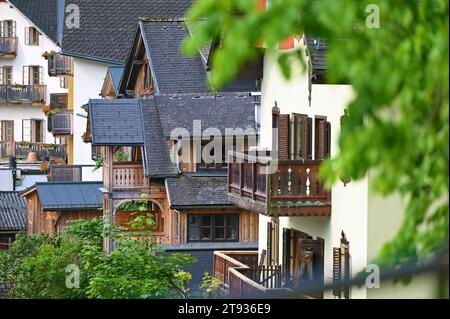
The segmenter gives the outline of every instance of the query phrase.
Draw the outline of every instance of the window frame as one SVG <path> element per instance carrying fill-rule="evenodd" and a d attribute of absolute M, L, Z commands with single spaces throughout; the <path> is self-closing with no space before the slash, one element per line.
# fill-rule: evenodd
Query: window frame
<path fill-rule="evenodd" d="M 186 242 L 239 242 L 240 238 L 239 230 L 240 224 L 240 213 L 220 214 L 207 214 L 191 213 L 187 214 L 186 223 L 186 230 L 187 234 L 186 238 Z M 200 231 L 200 236 L 201 238 L 203 228 L 210 228 L 211 239 L 190 239 L 190 229 L 189 218 L 192 216 L 196 216 L 197 218 L 201 218 L 199 225 Z M 237 217 L 235 226 L 237 233 L 236 239 L 230 239 L 226 238 L 229 237 L 228 230 L 230 227 L 229 221 L 230 217 Z M 223 229 L 224 238 L 216 238 L 216 227 L 224 228 Z M 216 226 L 216 218 L 220 216 L 224 218 L 223 226 Z M 207 218 L 210 217 L 210 226 L 203 226 L 203 218 Z"/>

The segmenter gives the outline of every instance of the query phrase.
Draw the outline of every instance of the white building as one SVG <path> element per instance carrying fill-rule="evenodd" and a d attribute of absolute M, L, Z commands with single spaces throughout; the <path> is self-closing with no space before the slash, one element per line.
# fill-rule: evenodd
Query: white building
<path fill-rule="evenodd" d="M 26 16 L 13 2 L 23 5 L 23 1 L 2 1 L 0 5 L 0 120 L 2 149 L 0 158 L 10 156 L 12 146 L 5 143 L 14 142 L 30 142 L 39 145 L 43 144 L 64 143 L 62 139 L 55 139 L 48 129 L 48 119 L 41 109 L 41 106 L 50 104 L 50 98 L 52 93 L 60 93 L 67 94 L 66 81 L 59 77 L 49 77 L 48 62 L 41 56 L 45 51 L 49 52 L 56 49 L 56 18 L 49 7 L 47 15 L 41 14 L 42 4 L 26 6 Z M 38 151 L 38 156 L 47 153 Z M 58 156 L 63 160 L 65 156 Z M 25 155 L 21 153 L 18 157 Z"/>
<path fill-rule="evenodd" d="M 306 40 L 304 36 L 292 39 L 292 50 L 301 50 L 306 53 L 312 73 L 302 72 L 300 64 L 294 64 L 290 81 L 285 79 L 278 64 L 279 50 L 267 50 L 264 63 L 264 74 L 261 90 L 261 134 L 260 145 L 262 149 L 279 151 L 271 154 L 274 174 L 267 175 L 246 171 L 254 168 L 245 165 L 240 168 L 238 164 L 231 164 L 229 188 L 229 198 L 232 203 L 246 209 L 259 212 L 259 258 L 266 265 L 281 265 L 282 281 L 276 288 L 291 287 L 337 283 L 345 279 L 351 279 L 366 268 L 378 254 L 383 244 L 395 236 L 404 216 L 404 206 L 399 196 L 384 198 L 370 192 L 370 174 L 359 181 L 337 182 L 330 192 L 325 191 L 317 178 L 317 170 L 324 158 L 337 155 L 339 133 L 345 110 L 353 95 L 351 85 L 324 85 L 323 77 L 326 71 L 322 63 L 326 45 L 315 39 Z M 434 280 L 431 285 L 412 286 L 405 290 L 398 286 L 393 289 L 390 283 L 386 283 L 382 290 L 354 287 L 348 290 L 330 291 L 313 296 L 326 298 L 425 297 L 432 295 Z M 413 283 L 423 284 L 424 280 L 420 278 Z M 279 162 L 273 161 L 277 155 Z M 255 161 L 249 156 L 250 163 Z"/>

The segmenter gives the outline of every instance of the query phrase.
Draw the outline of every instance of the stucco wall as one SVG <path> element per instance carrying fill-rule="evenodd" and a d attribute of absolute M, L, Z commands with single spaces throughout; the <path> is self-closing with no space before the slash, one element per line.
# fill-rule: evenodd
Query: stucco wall
<path fill-rule="evenodd" d="M 73 92 L 74 100 L 74 119 L 73 154 L 74 164 L 79 165 L 95 165 L 91 158 L 91 143 L 83 143 L 82 136 L 86 130 L 86 118 L 78 116 L 77 114 L 87 115 L 82 106 L 88 103 L 90 99 L 96 99 L 101 98 L 99 95 L 101 91 L 105 77 L 107 73 L 108 64 L 84 59 L 74 58 L 74 88 Z M 88 180 L 95 181 L 102 180 L 102 174 L 100 169 L 95 172 L 88 170 L 83 172 L 83 180 Z"/>
<path fill-rule="evenodd" d="M 331 153 L 333 157 L 338 151 L 338 139 L 340 127 L 340 119 L 353 94 L 351 87 L 347 85 L 313 85 L 312 90 L 311 106 L 309 106 L 308 95 L 308 79 L 307 74 L 303 73 L 299 64 L 294 63 L 292 76 L 289 81 L 284 78 L 276 61 L 276 52 L 266 54 L 264 65 L 264 77 L 262 85 L 262 113 L 261 146 L 272 148 L 272 109 L 276 102 L 282 114 L 300 113 L 305 114 L 313 118 L 317 115 L 326 116 L 331 125 L 331 136 L 332 140 Z M 351 264 L 351 271 L 354 276 L 365 267 L 367 259 L 367 220 L 368 182 L 366 178 L 358 182 L 354 181 L 344 187 L 343 183 L 339 182 L 332 188 L 332 212 L 330 218 L 306 217 L 280 218 L 280 234 L 282 234 L 282 228 L 294 228 L 308 233 L 312 236 L 325 239 L 325 281 L 332 281 L 332 247 L 339 247 L 342 229 L 350 242 Z M 260 250 L 266 246 L 266 229 L 267 217 L 260 218 L 259 243 Z M 366 298 L 366 290 L 353 288 L 352 293 L 352 298 Z M 282 241 L 280 237 L 280 254 L 282 251 Z"/>
<path fill-rule="evenodd" d="M 50 99 L 50 93 L 67 93 L 69 90 L 60 88 L 60 81 L 59 77 L 48 77 L 48 65 L 46 60 L 41 56 L 44 51 L 54 50 L 56 46 L 54 42 L 42 34 L 39 39 L 39 46 L 30 46 L 25 44 L 25 28 L 29 27 L 34 25 L 19 11 L 10 7 L 10 4 L 4 3 L 0 3 L 0 20 L 12 20 L 16 21 L 16 35 L 18 38 L 18 55 L 14 58 L 10 58 L 0 57 L 0 66 L 13 66 L 12 83 L 23 84 L 23 66 L 36 65 L 43 66 L 43 84 L 47 85 L 47 93 L 46 102 L 49 103 Z M 53 135 L 47 131 L 47 120 L 43 113 L 39 107 L 24 104 L 20 106 L 14 105 L 5 105 L 0 103 L 0 120 L 14 120 L 15 141 L 22 141 L 22 119 L 33 119 L 44 120 L 44 143 L 54 143 Z"/>

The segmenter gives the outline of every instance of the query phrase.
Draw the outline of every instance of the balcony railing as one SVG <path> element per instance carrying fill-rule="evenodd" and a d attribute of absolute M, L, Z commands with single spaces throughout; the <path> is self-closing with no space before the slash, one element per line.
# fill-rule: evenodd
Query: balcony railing
<path fill-rule="evenodd" d="M 49 158 L 49 160 L 58 160 L 63 161 L 66 159 L 67 149 L 67 145 L 59 145 L 38 143 L 20 142 L 0 142 L 0 158 L 8 158 L 12 156 L 16 157 L 18 159 L 27 159 L 29 153 L 34 152 L 37 154 L 37 158 L 40 162 L 45 158 Z"/>
<path fill-rule="evenodd" d="M 49 181 L 60 181 L 77 182 L 81 182 L 82 180 L 82 176 L 83 166 L 81 165 L 50 165 L 50 168 Z"/>
<path fill-rule="evenodd" d="M 60 54 L 56 54 L 48 57 L 48 72 L 49 76 L 53 77 L 56 76 L 72 76 L 73 74 L 73 58 L 68 56 L 65 56 Z"/>
<path fill-rule="evenodd" d="M 221 281 L 224 288 L 228 290 L 229 297 L 234 299 L 247 298 L 263 298 L 278 294 L 281 295 L 289 293 L 290 290 L 282 287 L 281 270 L 281 266 L 257 266 L 258 252 L 220 252 L 216 251 L 214 254 L 214 276 Z"/>
<path fill-rule="evenodd" d="M 45 103 L 46 95 L 46 85 L 0 85 L 0 101 L 12 103 Z"/>
<path fill-rule="evenodd" d="M 132 162 L 114 162 L 112 169 L 112 178 L 111 185 L 114 190 L 122 191 L 131 190 L 138 190 L 144 188 L 147 184 L 143 168 L 142 163 Z M 105 186 L 107 189 L 110 183 L 109 178 L 109 168 L 105 164 L 104 181 Z"/>
<path fill-rule="evenodd" d="M 331 212 L 331 193 L 325 190 L 323 184 L 318 177 L 318 173 L 321 161 L 272 161 L 268 158 L 262 159 L 241 154 L 235 154 L 229 159 L 228 186 L 229 200 L 239 207 L 270 216 L 329 216 Z"/>
<path fill-rule="evenodd" d="M 17 55 L 18 49 L 18 38 L 16 37 L 0 37 L 0 56 L 4 57 L 8 57 L 9 56 L 14 57 Z"/>
<path fill-rule="evenodd" d="M 52 115 L 51 120 L 51 126 L 52 132 L 54 136 L 65 135 L 72 135 L 73 133 L 73 110 L 62 110 Z"/>

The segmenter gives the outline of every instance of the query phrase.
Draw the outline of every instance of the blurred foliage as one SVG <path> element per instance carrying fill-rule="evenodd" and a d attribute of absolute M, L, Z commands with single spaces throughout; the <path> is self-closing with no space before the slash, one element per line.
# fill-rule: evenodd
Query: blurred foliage
<path fill-rule="evenodd" d="M 220 47 L 213 54 L 211 84 L 214 88 L 219 88 L 232 79 L 246 62 L 257 56 L 256 43 L 264 43 L 266 48 L 275 48 L 286 36 L 311 33 L 327 41 L 330 48 L 327 59 L 330 83 L 350 83 L 356 95 L 348 106 L 349 116 L 342 128 L 339 140 L 340 151 L 338 155 L 325 163 L 321 172 L 330 187 L 342 176 L 358 180 L 370 173 L 373 190 L 383 195 L 398 193 L 407 201 L 403 222 L 395 238 L 384 246 L 375 262 L 385 266 L 392 266 L 422 260 L 448 241 L 449 212 L 448 199 L 449 116 L 448 11 L 448 0 L 424 0 L 420 1 L 402 0 L 350 0 L 346 1 L 326 0 L 271 0 L 266 10 L 256 10 L 257 0 L 197 0 L 187 17 L 195 27 L 192 38 L 185 41 L 185 53 L 194 54 L 213 39 L 220 39 Z M 298 51 L 282 53 L 279 61 L 285 76 L 292 76 L 287 57 L 304 58 Z M 367 28 L 366 19 L 373 23 L 373 11 L 367 10 L 369 3 L 379 6 L 380 28 Z"/>
<path fill-rule="evenodd" d="M 186 297 L 188 293 L 188 284 L 191 279 L 191 275 L 182 269 L 195 260 L 188 255 L 182 254 L 166 254 L 158 247 L 153 239 L 120 236 L 116 236 L 116 250 L 110 254 L 104 254 L 103 249 L 104 228 L 102 218 L 72 222 L 61 235 L 50 235 L 44 234 L 34 235 L 20 234 L 9 250 L 0 252 L 0 283 L 12 284 L 12 288 L 9 294 L 10 298 L 40 299 L 103 298 L 117 299 L 122 298 L 139 298 Z M 66 287 L 66 279 L 68 275 L 66 268 L 70 264 L 77 265 L 80 270 L 80 288 L 70 289 Z"/>

